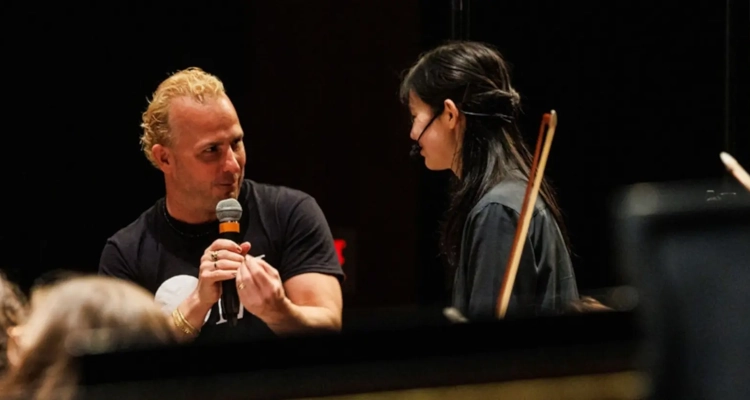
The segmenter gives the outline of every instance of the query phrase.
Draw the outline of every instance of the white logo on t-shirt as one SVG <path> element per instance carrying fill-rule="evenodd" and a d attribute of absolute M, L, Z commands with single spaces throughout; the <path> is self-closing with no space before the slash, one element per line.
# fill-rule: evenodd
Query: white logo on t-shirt
<path fill-rule="evenodd" d="M 155 296 L 155 301 L 165 313 L 170 314 L 194 291 L 198 283 L 198 278 L 188 275 L 177 275 L 163 282 L 157 290 Z M 218 325 L 228 321 L 221 316 L 222 303 L 220 299 L 218 303 L 219 311 L 219 320 L 215 323 Z M 244 315 L 244 307 L 240 307 L 237 319 L 242 319 Z M 211 311 L 210 309 L 205 318 L 204 323 L 208 321 Z"/>

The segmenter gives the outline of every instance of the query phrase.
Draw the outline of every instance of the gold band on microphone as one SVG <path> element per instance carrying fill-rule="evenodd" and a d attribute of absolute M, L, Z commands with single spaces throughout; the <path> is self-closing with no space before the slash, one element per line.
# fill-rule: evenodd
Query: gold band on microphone
<path fill-rule="evenodd" d="M 221 222 L 219 225 L 219 229 L 220 233 L 231 232 L 239 233 L 240 231 L 240 225 L 238 221 L 229 221 L 225 222 Z"/>

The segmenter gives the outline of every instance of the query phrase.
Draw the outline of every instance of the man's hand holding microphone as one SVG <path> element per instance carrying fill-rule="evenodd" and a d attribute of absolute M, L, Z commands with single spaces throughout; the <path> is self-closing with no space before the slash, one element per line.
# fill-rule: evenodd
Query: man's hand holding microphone
<path fill-rule="evenodd" d="M 222 299 L 222 312 L 232 324 L 236 323 L 238 308 L 242 307 L 268 324 L 272 324 L 284 318 L 285 314 L 289 312 L 291 303 L 285 294 L 282 282 L 278 271 L 263 260 L 262 256 L 254 257 L 249 255 L 251 244 L 247 242 L 238 244 L 239 233 L 239 220 L 242 212 L 239 203 L 233 199 L 227 199 L 217 204 L 217 213 L 220 223 L 220 233 L 222 237 L 214 241 L 204 252 L 200 260 L 197 288 L 171 313 L 174 324 L 188 339 L 198 335 L 212 306 Z"/>

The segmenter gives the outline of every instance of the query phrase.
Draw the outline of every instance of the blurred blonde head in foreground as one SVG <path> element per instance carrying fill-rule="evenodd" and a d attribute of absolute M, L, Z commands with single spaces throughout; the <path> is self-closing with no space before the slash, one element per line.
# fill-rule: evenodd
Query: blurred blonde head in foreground
<path fill-rule="evenodd" d="M 33 292 L 31 299 L 31 311 L 28 319 L 17 336 L 18 363 L 12 367 L 0 388 L 3 398 L 20 398 L 34 400 L 66 400 L 75 397 L 78 372 L 72 356 L 78 353 L 104 352 L 146 343 L 166 343 L 174 341 L 174 331 L 167 317 L 154 302 L 153 296 L 145 290 L 131 283 L 107 277 L 89 276 L 69 279 Z"/>
<path fill-rule="evenodd" d="M 17 326 L 23 323 L 26 317 L 27 309 L 27 305 L 26 298 L 17 285 L 7 280 L 4 274 L 0 273 L 0 375 L 6 372 L 9 367 L 8 352 L 13 350 L 13 333 Z"/>

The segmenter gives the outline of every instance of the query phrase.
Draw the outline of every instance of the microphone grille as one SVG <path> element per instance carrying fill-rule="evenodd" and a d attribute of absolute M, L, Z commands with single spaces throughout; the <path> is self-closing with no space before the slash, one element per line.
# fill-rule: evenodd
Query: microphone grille
<path fill-rule="evenodd" d="M 230 198 L 219 201 L 216 207 L 216 213 L 217 217 L 220 222 L 233 221 L 239 221 L 242 215 L 242 207 L 238 201 L 234 198 Z"/>

